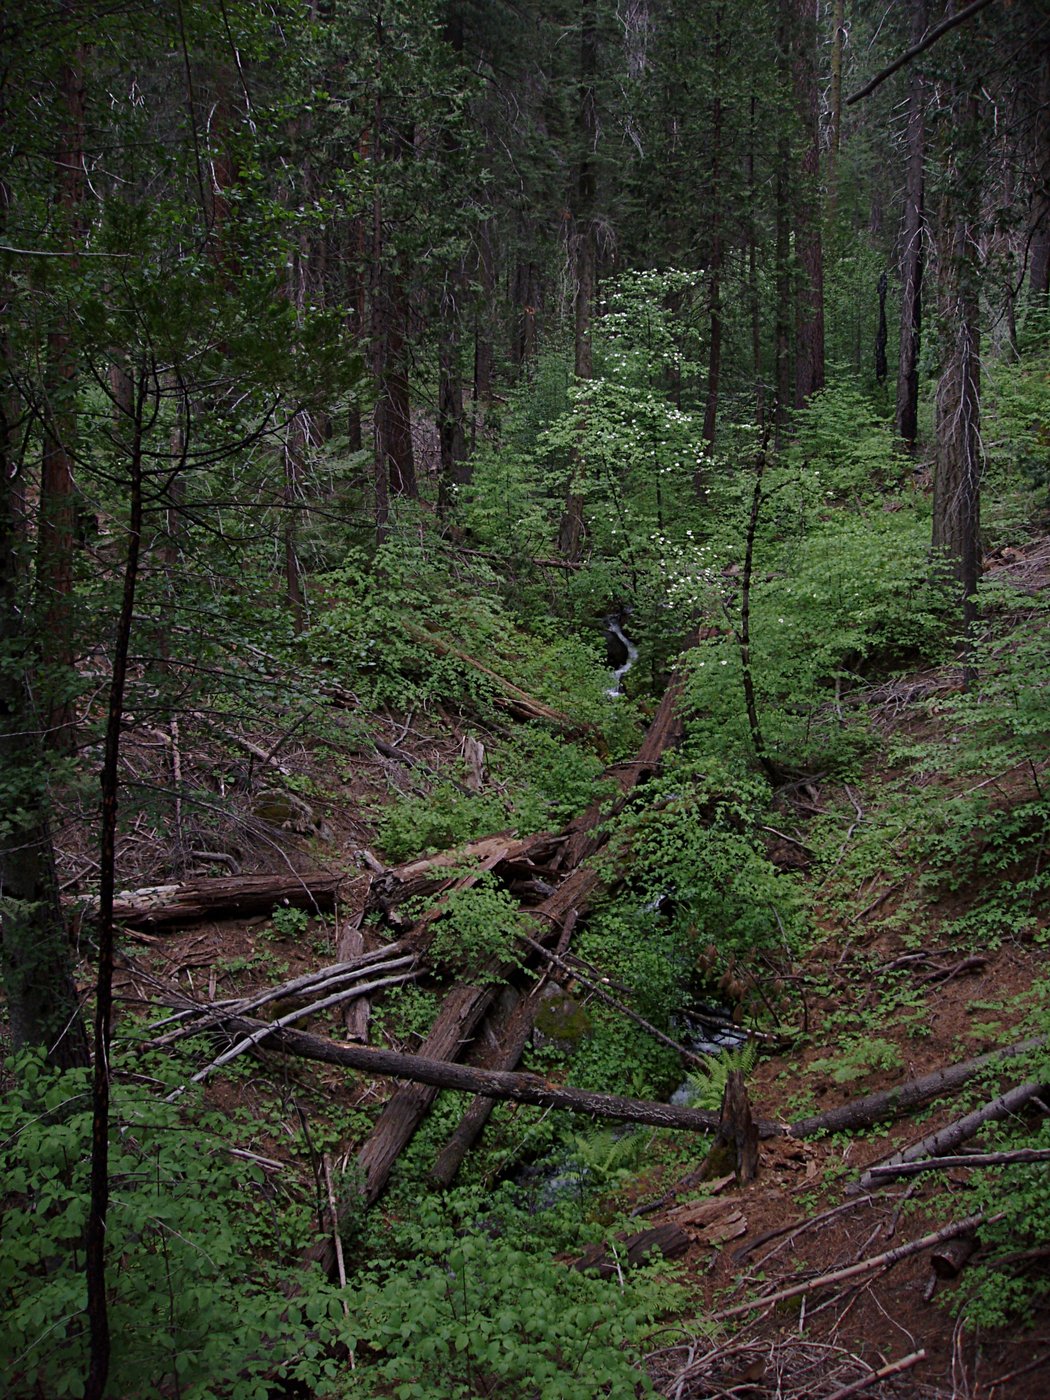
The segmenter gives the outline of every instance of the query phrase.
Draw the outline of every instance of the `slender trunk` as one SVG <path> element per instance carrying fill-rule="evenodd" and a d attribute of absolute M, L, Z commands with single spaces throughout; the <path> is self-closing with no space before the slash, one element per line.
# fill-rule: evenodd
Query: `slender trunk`
<path fill-rule="evenodd" d="M 902 291 L 895 422 L 897 434 L 909 450 L 914 450 L 917 437 L 918 391 L 918 368 L 921 343 L 922 304 L 925 141 L 924 86 L 920 69 L 914 65 L 910 72 L 907 126 L 907 173 L 901 244 L 901 269 Z M 913 45 L 921 40 L 927 25 L 927 0 L 913 0 L 911 36 Z"/>
<path fill-rule="evenodd" d="M 715 443 L 719 395 L 722 346 L 722 318 L 721 277 L 723 257 L 723 245 L 721 211 L 721 153 L 723 134 L 723 108 L 720 90 L 716 87 L 711 105 L 711 162 L 710 205 L 712 212 L 712 224 L 709 266 L 709 334 L 707 386 L 703 432 L 704 441 L 710 446 Z M 717 5 L 714 14 L 713 64 L 717 82 L 720 76 L 723 59 L 722 26 L 724 7 Z M 696 485 L 700 488 L 699 474 Z"/>
<path fill-rule="evenodd" d="M 597 250 L 594 225 L 596 184 L 595 146 L 598 133 L 595 88 L 597 69 L 597 0 L 581 0 L 581 22 L 579 94 L 577 117 L 578 157 L 572 239 L 575 280 L 574 303 L 574 367 L 577 380 L 587 381 L 593 378 L 592 321 L 597 279 Z M 578 453 L 574 451 L 571 477 L 559 530 L 559 549 L 570 560 L 579 558 L 585 529 L 584 502 L 579 476 L 581 464 Z"/>
<path fill-rule="evenodd" d="M 797 10 L 794 73 L 796 102 L 806 142 L 802 163 L 796 207 L 795 234 L 801 281 L 797 304 L 795 398 L 795 407 L 801 407 L 825 385 L 824 352 L 823 248 L 820 215 L 819 173 L 820 167 L 819 110 L 816 70 L 816 29 L 810 0 L 795 0 Z"/>
<path fill-rule="evenodd" d="M 838 163 L 841 141 L 843 51 L 845 40 L 845 11 L 844 0 L 833 0 L 830 87 L 829 99 L 830 111 L 830 125 L 827 169 L 828 203 L 829 224 L 833 225 L 837 209 L 838 183 Z"/>
<path fill-rule="evenodd" d="M 1041 55 L 1037 99 L 1032 119 L 1033 138 L 1033 178 L 1032 211 L 1029 235 L 1029 287 L 1033 300 L 1045 309 L 1050 303 L 1050 40 L 1044 37 L 1040 45 Z"/>
<path fill-rule="evenodd" d="M 98 931 L 98 961 L 92 1093 L 92 1142 L 89 1208 L 85 1249 L 85 1268 L 88 1296 L 87 1307 L 90 1335 L 90 1362 L 84 1390 L 85 1400 L 100 1400 L 105 1393 L 110 1357 L 110 1334 L 106 1287 L 106 1222 L 109 1199 L 108 1157 L 111 1018 L 114 962 L 114 902 L 116 883 L 115 856 L 119 786 L 120 743 L 142 533 L 143 429 L 151 372 L 144 364 L 139 368 L 129 461 L 129 519 L 122 602 L 115 642 L 103 764 Z"/>
<path fill-rule="evenodd" d="M 74 662 L 74 628 L 72 610 L 74 530 L 74 449 L 77 425 L 76 392 L 77 369 L 70 314 L 59 312 L 47 339 L 46 389 L 37 548 L 37 583 L 41 636 L 47 639 L 46 666 L 41 689 L 47 697 L 45 719 L 48 747 L 68 751 L 75 745 L 74 712 L 66 693 Z M 62 128 L 55 156 L 56 201 L 62 223 L 64 244 L 74 268 L 83 226 L 85 93 L 83 48 L 78 48 L 62 69 L 60 82 L 63 104 Z M 67 22 L 74 23 L 78 15 L 75 0 L 67 0 L 62 9 Z"/>
<path fill-rule="evenodd" d="M 458 274 L 447 281 L 442 297 L 441 318 L 442 330 L 439 347 L 438 426 L 440 461 L 438 512 L 440 518 L 446 518 L 451 508 L 455 487 L 469 482 L 471 473 L 467 458 L 463 400 L 463 389 L 459 366 L 460 320 L 459 300 L 462 293 L 464 279 L 460 268 Z"/>
<path fill-rule="evenodd" d="M 765 383 L 763 369 L 761 325 L 761 306 L 757 274 L 758 230 L 756 212 L 758 205 L 755 164 L 756 127 L 757 123 L 757 100 L 753 93 L 750 98 L 749 119 L 749 136 L 747 164 L 749 223 L 748 236 L 748 296 L 750 320 L 752 368 L 756 399 L 756 422 L 764 429 L 765 417 Z"/>

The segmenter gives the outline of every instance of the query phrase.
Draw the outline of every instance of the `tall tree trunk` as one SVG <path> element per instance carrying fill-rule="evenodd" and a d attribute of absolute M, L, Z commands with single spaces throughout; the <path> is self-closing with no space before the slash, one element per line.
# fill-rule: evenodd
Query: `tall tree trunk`
<path fill-rule="evenodd" d="M 917 436 L 918 390 L 918 364 L 921 345 L 922 289 L 924 258 L 923 240 L 925 151 L 924 85 L 920 68 L 914 64 L 910 70 L 907 127 L 907 169 L 900 258 L 902 289 L 899 353 L 895 419 L 897 434 L 909 450 L 914 450 Z M 928 0 L 912 0 L 911 43 L 918 43 L 926 31 L 928 19 Z"/>
<path fill-rule="evenodd" d="M 960 584 L 964 623 L 968 628 L 976 616 L 975 599 L 979 566 L 980 488 L 982 465 L 980 433 L 980 342 L 979 309 L 980 270 L 977 264 L 976 226 L 980 208 L 979 158 L 975 155 L 978 121 L 977 97 L 971 93 L 954 104 L 957 116 L 944 146 L 946 188 L 941 202 L 938 256 L 938 289 L 939 313 L 945 350 L 936 401 L 936 434 L 932 542 Z"/>
<path fill-rule="evenodd" d="M 47 341 L 44 423 L 37 546 L 37 581 L 40 636 L 47 639 L 42 692 L 47 697 L 44 717 L 49 747 L 68 751 L 75 743 L 74 712 L 66 693 L 74 662 L 72 599 L 74 534 L 74 448 L 77 427 L 76 388 L 77 371 L 70 312 L 57 310 Z M 63 66 L 60 79 L 63 107 L 61 130 L 55 156 L 56 199 L 64 244 L 73 267 L 83 231 L 85 94 L 83 48 L 78 47 Z M 65 21 L 74 27 L 78 19 L 76 0 L 66 0 L 62 7 Z"/>
<path fill-rule="evenodd" d="M 578 156 L 576 175 L 575 207 L 571 233 L 574 274 L 574 367 L 577 380 L 586 381 L 593 379 L 592 320 L 597 281 L 597 246 L 595 232 L 595 199 L 597 180 L 595 149 L 598 134 L 595 86 L 598 47 L 597 0 L 580 0 L 580 40 L 577 124 Z M 579 558 L 584 530 L 584 500 L 576 476 L 579 463 L 574 459 L 573 472 L 559 529 L 559 550 L 571 560 Z"/>
<path fill-rule="evenodd" d="M 716 85 L 711 104 L 711 177 L 709 194 L 712 214 L 711 240 L 709 262 L 709 333 L 707 385 L 703 431 L 704 440 L 710 447 L 715 443 L 720 385 L 722 346 L 722 313 L 721 280 L 723 257 L 721 165 L 723 132 L 723 106 L 719 84 L 724 54 L 722 38 L 723 5 L 716 5 L 714 13 L 713 65 Z M 698 472 L 696 485 L 701 490 Z"/>
<path fill-rule="evenodd" d="M 1029 286 L 1033 299 L 1046 308 L 1050 303 L 1050 38 L 1043 37 L 1040 45 L 1041 57 L 1036 105 L 1032 116 L 1033 142 L 1033 172 L 1034 182 L 1029 238 Z"/>
<path fill-rule="evenodd" d="M 816 27 L 811 0 L 796 0 L 795 28 L 796 40 L 794 71 L 796 102 L 806 143 L 802 161 L 796 209 L 795 236 L 801 279 L 797 308 L 795 387 L 795 406 L 800 407 L 825 385 L 823 258 L 819 184 L 820 162 L 819 108 L 816 64 Z"/>
<path fill-rule="evenodd" d="M 110 1325 L 107 1294 L 106 1227 L 109 1200 L 110 1054 L 114 952 L 114 901 L 116 885 L 116 844 L 120 746 L 142 535 L 143 509 L 143 428 L 147 397 L 156 371 L 144 364 L 137 371 L 134 415 L 130 428 L 128 471 L 129 511 L 122 600 L 114 650 L 101 784 L 102 798 L 99 874 L 98 951 L 92 1092 L 92 1142 L 89 1207 L 85 1241 L 85 1267 L 90 1338 L 90 1363 L 84 1391 L 85 1400 L 101 1400 L 106 1390 L 110 1359 Z"/>
<path fill-rule="evenodd" d="M 464 419 L 463 390 L 459 361 L 461 317 L 460 306 L 464 283 L 463 269 L 461 265 L 456 274 L 448 278 L 443 289 L 440 322 L 438 406 L 437 420 L 440 459 L 438 501 L 438 515 L 443 519 L 449 515 L 455 487 L 469 482 L 471 474 L 467 453 Z"/>
<path fill-rule="evenodd" d="M 844 0 L 833 0 L 831 18 L 832 27 L 829 105 L 829 136 L 827 170 L 828 206 L 829 224 L 833 224 L 837 209 L 838 185 L 838 165 L 841 141 L 843 52 L 845 41 L 845 13 Z"/>
<path fill-rule="evenodd" d="M 41 1047 L 51 1063 L 62 1069 L 88 1064 L 87 1038 L 73 977 L 71 948 L 59 897 L 48 816 L 45 760 L 39 743 L 32 738 L 40 725 L 30 702 L 26 676 L 33 667 L 32 648 L 23 631 L 24 602 L 28 587 L 19 493 L 16 482 L 9 395 L 0 395 L 0 656 L 0 771 L 4 776 L 4 805 L 8 820 L 0 832 L 0 890 L 3 896 L 3 915 L 0 919 L 0 955 L 12 1045 L 16 1049 Z"/>

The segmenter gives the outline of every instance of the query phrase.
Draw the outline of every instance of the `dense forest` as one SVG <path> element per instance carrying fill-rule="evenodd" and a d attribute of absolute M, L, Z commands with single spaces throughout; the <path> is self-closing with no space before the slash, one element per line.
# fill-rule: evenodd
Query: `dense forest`
<path fill-rule="evenodd" d="M 517 1397 L 521 1399 L 1050 1395 L 1050 851 L 1050 9 L 1040 0 L 270 0 L 25 0 L 0 14 L 0 1196 L 0 1391 L 13 1397 Z"/>

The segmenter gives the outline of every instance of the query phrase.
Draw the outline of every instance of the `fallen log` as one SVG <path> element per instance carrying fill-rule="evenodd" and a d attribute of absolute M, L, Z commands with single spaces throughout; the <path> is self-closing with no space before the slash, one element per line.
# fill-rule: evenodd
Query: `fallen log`
<path fill-rule="evenodd" d="M 351 878 L 344 874 L 294 874 L 260 875 L 218 878 L 182 884 L 172 884 L 121 892 L 114 901 L 114 920 L 131 927 L 149 929 L 173 927 L 209 919 L 229 919 L 270 912 L 279 907 L 296 907 L 318 912 L 329 912 L 334 908 L 342 886 Z M 92 902 L 83 907 L 87 916 L 92 914 L 94 906 Z"/>
<path fill-rule="evenodd" d="M 439 1153 L 430 1172 L 430 1179 L 437 1188 L 448 1189 L 467 1154 L 488 1121 L 497 1099 L 491 1096 L 476 1096 Z M 493 1068 L 510 1072 L 516 1068 L 531 1034 L 535 1018 L 542 1003 L 547 983 L 542 980 L 537 982 L 528 995 L 520 1001 L 509 1019 L 500 1040 L 499 1051 Z"/>
<path fill-rule="evenodd" d="M 971 1139 L 987 1124 L 1011 1116 L 1041 1093 L 1045 1087 L 1042 1080 L 1035 1080 L 1015 1087 L 977 1109 L 869 1168 L 850 1189 L 854 1191 L 868 1190 L 878 1182 L 886 1181 L 897 1174 L 894 1169 L 928 1158 L 934 1158 L 949 1153 Z"/>
<path fill-rule="evenodd" d="M 245 1017 L 234 1017 L 222 1023 L 225 1032 L 252 1039 L 253 1045 L 312 1060 L 358 1070 L 370 1075 L 407 1079 L 422 1087 L 452 1090 L 568 1111 L 610 1121 L 638 1123 L 707 1134 L 718 1129 L 719 1114 L 703 1110 L 556 1085 L 533 1073 L 486 1070 L 444 1060 L 429 1059 L 422 1056 L 336 1042 L 322 1036 Z M 782 1135 L 782 1129 L 772 1122 L 758 1122 L 760 1137 Z"/>
<path fill-rule="evenodd" d="M 849 1282 L 892 1267 L 896 1263 L 946 1241 L 962 1236 L 971 1236 L 984 1223 L 991 1223 L 1002 1218 L 1002 1212 L 991 1217 L 982 1213 L 948 1225 L 936 1231 L 849 1266 L 821 1275 L 750 1301 L 732 1306 L 709 1315 L 709 1322 L 720 1322 L 771 1306 L 789 1299 L 805 1295 L 835 1284 Z"/>
<path fill-rule="evenodd" d="M 799 1138 L 813 1136 L 821 1132 L 837 1132 L 869 1127 L 878 1121 L 892 1119 L 911 1109 L 927 1103 L 943 1094 L 959 1089 L 981 1071 L 1045 1046 L 1047 1037 L 1036 1037 L 982 1055 L 958 1064 L 941 1068 L 928 1074 L 824 1112 L 797 1120 L 786 1128 L 788 1136 Z"/>
<path fill-rule="evenodd" d="M 528 913 L 540 923 L 536 938 L 540 945 L 560 934 L 559 953 L 565 953 L 572 927 L 586 910 L 600 882 L 597 874 L 582 863 L 601 849 L 607 838 L 600 828 L 608 818 L 623 809 L 631 790 L 657 769 L 666 748 L 679 740 L 683 726 L 677 709 L 682 683 L 676 674 L 669 685 L 637 756 L 631 763 L 615 765 L 605 773 L 616 780 L 620 794 L 610 807 L 600 799 L 572 822 L 561 837 L 549 839 L 555 853 L 550 865 L 570 872 L 540 905 Z M 473 1142 L 491 1113 L 492 1103 L 482 1100 L 473 1103 L 432 1170 L 451 1181 L 469 1145 Z M 500 1066 L 512 1071 L 525 1046 L 538 1002 L 530 1003 L 514 1026 L 514 1037 Z M 379 1192 L 383 1188 L 370 1154 L 365 1164 Z M 402 1116 L 398 1121 L 399 1132 L 405 1133 L 410 1121 Z M 385 1128 L 382 1116 L 372 1136 L 378 1135 Z M 429 1042 L 422 1049 L 429 1051 Z"/>

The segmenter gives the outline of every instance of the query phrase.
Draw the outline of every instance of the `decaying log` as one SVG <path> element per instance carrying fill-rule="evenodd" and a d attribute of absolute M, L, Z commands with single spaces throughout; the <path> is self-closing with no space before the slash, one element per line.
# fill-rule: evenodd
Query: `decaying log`
<path fill-rule="evenodd" d="M 806 1138 L 822 1132 L 846 1131 L 869 1127 L 884 1119 L 891 1119 L 949 1092 L 957 1090 L 982 1071 L 1046 1045 L 1046 1037 L 1035 1037 L 957 1064 L 941 1068 L 928 1074 L 824 1112 L 797 1120 L 787 1128 L 788 1135 L 795 1138 Z"/>
<path fill-rule="evenodd" d="M 946 1280 L 956 1279 L 977 1248 L 976 1235 L 965 1235 L 957 1238 L 935 1249 L 931 1254 L 930 1262 L 932 1271 L 939 1279 Z"/>
<path fill-rule="evenodd" d="M 397 923 L 396 909 L 405 902 L 434 896 L 454 887 L 466 872 L 492 871 L 502 884 L 513 890 L 517 884 L 535 881 L 545 875 L 553 878 L 554 872 L 549 863 L 550 857 L 559 849 L 565 837 L 550 833 L 541 833 L 525 838 L 516 838 L 505 832 L 491 835 L 456 848 L 413 860 L 377 873 L 369 890 L 366 912 L 378 912 L 390 922 Z"/>
<path fill-rule="evenodd" d="M 650 1256 L 656 1254 L 668 1259 L 679 1257 L 687 1252 L 691 1242 L 689 1235 L 678 1225 L 668 1222 L 631 1235 L 621 1234 L 616 1237 L 621 1247 L 614 1252 L 597 1243 L 590 1245 L 579 1258 L 573 1261 L 572 1267 L 579 1272 L 594 1271 L 604 1278 L 617 1277 L 624 1265 L 634 1266 L 644 1262 Z"/>
<path fill-rule="evenodd" d="M 970 1140 L 987 1124 L 1011 1116 L 1042 1092 L 1044 1086 L 1041 1080 L 1027 1082 L 1000 1095 L 995 1099 L 888 1158 L 877 1166 L 877 1176 L 874 1168 L 868 1168 L 851 1190 L 868 1190 L 875 1184 L 892 1178 L 895 1173 L 893 1169 L 899 1166 L 948 1153 Z"/>
<path fill-rule="evenodd" d="M 278 907 L 295 907 L 317 912 L 330 912 L 335 906 L 341 887 L 349 881 L 343 874 L 273 875 L 268 874 L 204 880 L 190 883 L 157 886 L 119 894 L 114 903 L 114 920 L 134 928 L 168 928 L 209 919 L 230 919 L 271 912 Z M 84 911 L 90 916 L 93 907 L 90 903 Z"/>
<path fill-rule="evenodd" d="M 449 1061 L 337 1042 L 317 1035 L 248 1018 L 234 1017 L 222 1024 L 225 1032 L 252 1039 L 255 1045 L 312 1060 L 358 1070 L 373 1076 L 408 1079 L 419 1086 L 476 1094 L 587 1115 L 594 1118 L 703 1133 L 717 1130 L 719 1116 L 708 1111 L 555 1085 L 536 1074 L 484 1070 Z M 777 1136 L 781 1131 L 775 1124 L 759 1121 L 759 1136 Z"/>
<path fill-rule="evenodd" d="M 371 1004 L 369 998 L 359 997 L 344 1005 L 343 1018 L 348 1040 L 367 1045 Z M 354 963 L 364 955 L 364 938 L 361 927 L 363 911 L 354 918 L 346 920 L 341 931 L 336 953 L 337 959 L 342 963 Z"/>
<path fill-rule="evenodd" d="M 551 941 L 586 910 L 600 882 L 597 872 L 584 864 L 608 839 L 600 828 L 610 815 L 622 809 L 634 787 L 656 770 L 667 747 L 681 736 L 681 720 L 677 710 L 682 681 L 677 675 L 671 680 L 636 759 L 629 765 L 617 765 L 606 775 L 615 777 L 620 791 L 610 810 L 608 805 L 597 801 L 568 827 L 551 862 L 553 869 L 566 872 L 559 884 L 541 904 L 527 912 L 537 925 L 536 939 L 541 943 Z M 434 1098 L 434 1091 L 411 1085 L 398 1090 L 386 1106 L 357 1160 L 365 1175 L 367 1200 L 372 1201 L 381 1193 L 397 1155 L 410 1140 Z M 455 1058 L 489 1007 L 492 989 L 488 985 L 453 989 L 420 1052 L 429 1059 Z M 510 969 L 503 967 L 486 968 L 482 981 L 503 980 Z M 495 850 L 487 858 L 495 863 Z"/>
<path fill-rule="evenodd" d="M 988 1152 L 972 1152 L 956 1155 L 948 1155 L 902 1163 L 874 1165 L 867 1170 L 877 1184 L 892 1179 L 919 1175 L 934 1170 L 945 1171 L 1050 1162 L 1050 1149 L 1021 1148 L 1017 1149 Z"/>
<path fill-rule="evenodd" d="M 758 1130 L 752 1115 L 743 1073 L 739 1070 L 732 1070 L 728 1075 L 722 1103 L 718 1140 L 732 1148 L 734 1174 L 738 1184 L 743 1185 L 755 1179 L 758 1171 Z"/>

